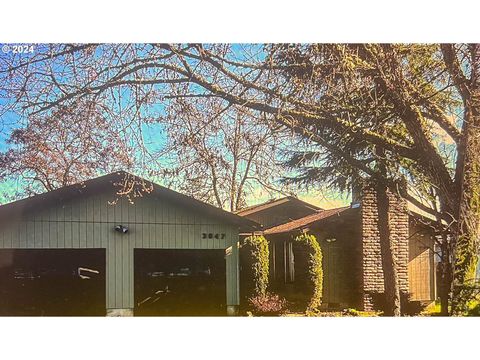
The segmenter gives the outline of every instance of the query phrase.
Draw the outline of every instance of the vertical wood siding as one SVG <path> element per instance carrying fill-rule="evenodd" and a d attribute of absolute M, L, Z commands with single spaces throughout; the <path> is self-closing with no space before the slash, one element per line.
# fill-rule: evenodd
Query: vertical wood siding
<path fill-rule="evenodd" d="M 238 272 L 238 228 L 208 217 L 202 214 L 151 195 L 135 199 L 133 205 L 124 198 L 119 199 L 115 204 L 111 204 L 112 197 L 106 193 L 72 200 L 68 200 L 60 204 L 29 212 L 16 219 L 0 219 L 0 248 L 63 248 L 67 249 L 98 248 L 106 248 L 106 280 L 107 308 L 133 308 L 134 271 L 133 248 L 154 249 L 226 249 L 227 305 L 239 305 Z M 127 235 L 114 231 L 114 226 L 120 224 L 129 227 Z M 202 238 L 202 233 L 221 234 L 218 238 Z"/>
<path fill-rule="evenodd" d="M 409 250 L 408 277 L 409 275 L 409 292 L 413 301 L 434 301 L 436 297 L 435 290 L 435 279 L 434 250 L 434 239 L 430 236 L 430 232 L 428 228 L 413 225 L 410 227 Z"/>

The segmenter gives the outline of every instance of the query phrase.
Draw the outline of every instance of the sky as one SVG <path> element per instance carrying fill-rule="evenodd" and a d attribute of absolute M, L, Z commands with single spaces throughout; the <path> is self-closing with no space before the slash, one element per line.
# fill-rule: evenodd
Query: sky
<path fill-rule="evenodd" d="M 301 191 L 296 194 L 300 199 L 307 202 L 326 209 L 348 205 L 351 199 L 347 196 L 343 196 L 339 193 L 327 190 L 312 190 L 306 191 Z M 0 205 L 12 201 L 15 193 L 21 192 L 23 186 L 21 179 L 8 179 L 7 181 L 0 183 Z M 165 133 L 157 126 L 145 127 L 144 132 L 145 137 L 151 149 L 155 149 L 162 146 L 167 140 Z M 251 193 L 247 194 L 247 205 L 249 206 L 265 202 L 271 199 L 270 194 L 262 189 L 260 185 L 256 185 Z M 9 145 L 5 142 L 6 136 L 12 130 L 10 129 L 4 132 L 2 137 L 0 137 L 0 151 L 4 151 L 8 149 Z M 276 197 L 282 197 L 279 193 Z M 9 116 L 13 118 L 14 115 Z M 157 180 L 152 179 L 150 180 L 157 181 Z"/>
<path fill-rule="evenodd" d="M 350 199 L 335 192 L 318 190 L 316 191 L 303 191 L 296 193 L 300 199 L 323 208 L 331 208 L 345 205 L 350 203 Z M 147 148 L 150 150 L 157 150 L 163 147 L 167 141 L 167 136 L 161 125 L 151 125 L 147 126 L 143 126 L 142 129 Z M 0 152 L 8 150 L 9 145 L 6 141 L 11 131 L 19 126 L 20 117 L 12 111 L 3 115 L 0 124 L 7 125 L 0 129 Z M 0 204 L 10 202 L 15 193 L 21 192 L 23 185 L 21 179 L 10 179 L 0 184 Z M 247 195 L 247 205 L 252 205 L 264 202 L 271 199 L 270 195 L 259 186 L 258 184 L 251 193 Z M 244 57 L 242 49 L 242 45 L 235 45 L 233 50 L 237 52 L 240 59 Z M 150 108 L 153 112 L 164 113 L 163 105 L 159 105 L 152 108 Z M 8 100 L 0 98 L 0 105 L 4 104 Z M 123 97 L 130 95 L 124 92 Z M 275 197 L 281 197 L 280 194 Z"/>

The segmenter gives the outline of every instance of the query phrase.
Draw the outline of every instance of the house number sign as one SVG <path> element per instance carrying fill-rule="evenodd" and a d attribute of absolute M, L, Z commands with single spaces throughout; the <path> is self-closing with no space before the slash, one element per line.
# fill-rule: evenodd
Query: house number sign
<path fill-rule="evenodd" d="M 226 234 L 224 233 L 202 233 L 202 239 L 213 239 L 211 238 L 220 239 L 225 239 Z"/>

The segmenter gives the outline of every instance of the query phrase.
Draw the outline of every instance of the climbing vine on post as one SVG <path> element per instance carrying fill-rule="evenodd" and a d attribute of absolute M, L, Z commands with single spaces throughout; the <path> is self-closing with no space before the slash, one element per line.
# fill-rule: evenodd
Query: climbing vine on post
<path fill-rule="evenodd" d="M 316 312 L 320 307 L 322 301 L 323 285 L 323 274 L 322 263 L 323 257 L 321 248 L 315 236 L 307 233 L 303 233 L 295 237 L 295 241 L 299 242 L 308 248 L 310 253 L 309 260 L 309 269 L 310 279 L 312 283 L 313 287 L 313 294 L 311 299 L 307 308 L 307 312 Z"/>
<path fill-rule="evenodd" d="M 269 250 L 268 243 L 267 239 L 263 236 L 259 235 L 253 235 L 245 238 L 245 243 L 250 249 L 253 262 L 254 289 L 256 296 L 266 296 L 267 292 L 268 285 L 269 279 Z"/>

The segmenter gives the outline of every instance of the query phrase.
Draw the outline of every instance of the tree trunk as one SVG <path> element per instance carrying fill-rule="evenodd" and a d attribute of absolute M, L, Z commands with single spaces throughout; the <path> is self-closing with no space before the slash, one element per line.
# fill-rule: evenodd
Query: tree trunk
<path fill-rule="evenodd" d="M 382 264 L 384 278 L 385 300 L 385 315 L 390 316 L 401 316 L 401 301 L 398 275 L 397 262 L 394 245 L 391 238 L 389 211 L 390 208 L 388 195 L 386 186 L 380 182 L 378 182 L 376 192 L 378 211 L 378 224 L 380 237 L 380 241 Z"/>
<path fill-rule="evenodd" d="M 478 261 L 478 240 L 480 233 L 480 44 L 471 45 L 472 63 L 471 79 L 469 86 L 469 97 L 465 99 L 465 124 L 464 128 L 465 144 L 463 171 L 460 187 L 460 198 L 457 222 L 453 281 L 452 314 L 459 315 L 465 312 L 470 295 L 470 291 L 475 279 L 475 272 Z"/>
<path fill-rule="evenodd" d="M 444 278 L 442 278 L 439 288 L 440 308 L 440 315 L 443 316 L 449 316 L 449 301 L 450 289 L 448 281 Z M 442 274 L 443 277 L 446 274 Z"/>
<path fill-rule="evenodd" d="M 452 278 L 452 268 L 450 246 L 448 242 L 447 235 L 443 233 L 443 238 L 441 248 L 441 261 L 438 265 L 438 272 L 440 276 L 438 279 L 440 304 L 442 316 L 449 316 L 449 308 L 451 296 Z"/>

